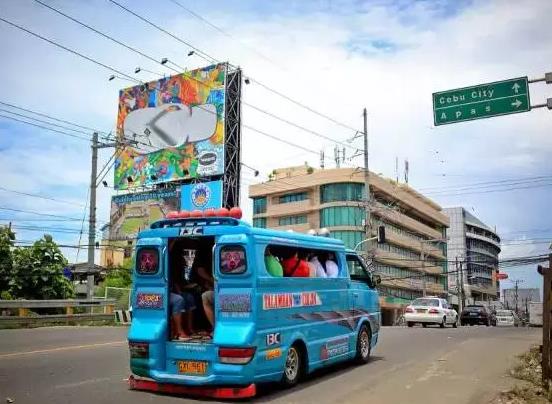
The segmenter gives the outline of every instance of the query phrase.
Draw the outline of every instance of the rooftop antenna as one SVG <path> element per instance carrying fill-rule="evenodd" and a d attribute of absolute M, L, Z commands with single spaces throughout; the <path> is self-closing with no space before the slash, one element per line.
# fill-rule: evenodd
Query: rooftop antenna
<path fill-rule="evenodd" d="M 340 157 L 340 152 L 337 146 L 335 146 L 334 149 L 334 157 L 336 164 L 336 168 L 340 168 L 340 162 L 341 164 Z"/>
<path fill-rule="evenodd" d="M 399 181 L 399 169 L 398 156 L 396 156 L 395 159 L 395 174 L 396 182 L 398 185 Z"/>
<path fill-rule="evenodd" d="M 324 169 L 324 162 L 325 158 L 324 154 L 324 150 L 321 150 L 320 153 L 320 168 L 323 169 Z"/>
<path fill-rule="evenodd" d="M 404 164 L 404 173 L 405 183 L 408 184 L 409 180 L 408 181 L 409 175 L 409 163 L 407 159 L 405 159 Z"/>

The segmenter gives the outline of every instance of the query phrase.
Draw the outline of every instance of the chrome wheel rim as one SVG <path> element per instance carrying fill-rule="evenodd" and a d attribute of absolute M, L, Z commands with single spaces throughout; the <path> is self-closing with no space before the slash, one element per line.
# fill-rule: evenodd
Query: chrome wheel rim
<path fill-rule="evenodd" d="M 360 335 L 360 352 L 363 358 L 366 358 L 369 354 L 370 345 L 369 340 L 368 333 L 364 330 L 363 330 Z"/>
<path fill-rule="evenodd" d="M 292 381 L 296 379 L 299 369 L 299 357 L 297 351 L 294 347 L 291 347 L 288 352 L 285 367 L 285 373 L 288 380 Z"/>

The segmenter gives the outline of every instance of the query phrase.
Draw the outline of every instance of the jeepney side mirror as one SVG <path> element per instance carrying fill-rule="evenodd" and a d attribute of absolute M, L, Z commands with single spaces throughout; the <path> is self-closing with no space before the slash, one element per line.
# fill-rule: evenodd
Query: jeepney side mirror
<path fill-rule="evenodd" d="M 372 283 L 376 286 L 380 284 L 381 284 L 381 276 L 377 274 L 373 274 L 372 277 Z"/>

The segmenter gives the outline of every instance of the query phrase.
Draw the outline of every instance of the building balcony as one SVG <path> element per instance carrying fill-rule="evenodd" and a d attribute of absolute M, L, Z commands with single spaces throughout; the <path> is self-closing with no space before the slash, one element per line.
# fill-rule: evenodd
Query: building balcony
<path fill-rule="evenodd" d="M 395 279 L 387 279 L 383 276 L 381 284 L 384 286 L 404 289 L 411 290 L 423 291 L 423 280 L 418 278 Z M 430 295 L 433 294 L 439 295 L 445 292 L 445 290 L 442 284 L 426 281 L 425 290 L 426 288 L 426 294 Z"/>
<path fill-rule="evenodd" d="M 423 271 L 422 270 L 422 261 L 418 259 L 405 257 L 395 253 L 384 251 L 377 249 L 375 256 L 375 261 L 384 264 L 400 267 L 411 269 L 415 270 L 419 272 L 423 272 L 430 274 L 441 274 L 443 271 L 442 267 L 433 265 L 429 262 L 425 262 Z"/>
<path fill-rule="evenodd" d="M 430 227 L 415 220 L 400 212 L 377 203 L 372 207 L 371 213 L 385 220 L 406 228 L 417 233 L 422 234 L 432 239 L 440 239 L 444 236 L 440 232 Z"/>
<path fill-rule="evenodd" d="M 469 238 L 478 240 L 486 242 L 493 245 L 499 249 L 500 251 L 501 247 L 499 243 L 492 239 L 485 236 L 476 234 L 471 232 L 466 232 L 466 238 Z"/>
<path fill-rule="evenodd" d="M 386 239 L 388 243 L 415 250 L 421 254 L 422 250 L 421 244 L 420 240 L 404 235 L 396 233 L 391 230 L 386 232 Z M 445 260 L 446 256 L 442 252 L 442 251 L 434 246 L 424 242 L 423 249 L 426 256 L 431 256 L 438 259 Z M 374 230 L 372 235 L 376 236 L 376 231 Z"/>

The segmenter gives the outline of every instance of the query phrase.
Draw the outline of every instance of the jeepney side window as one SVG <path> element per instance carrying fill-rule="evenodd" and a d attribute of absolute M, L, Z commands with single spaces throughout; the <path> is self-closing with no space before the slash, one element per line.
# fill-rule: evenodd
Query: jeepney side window
<path fill-rule="evenodd" d="M 361 280 L 367 282 L 371 288 L 376 287 L 373 283 L 372 278 L 370 272 L 366 268 L 364 264 L 358 256 L 350 254 L 346 255 L 347 265 L 351 279 Z"/>
<path fill-rule="evenodd" d="M 223 246 L 220 251 L 220 272 L 223 274 L 241 274 L 245 272 L 247 268 L 246 255 L 244 247 L 237 245 Z"/>
<path fill-rule="evenodd" d="M 159 269 L 159 252 L 157 248 L 145 247 L 138 249 L 136 257 L 136 272 L 140 275 L 152 275 L 157 273 Z"/>

